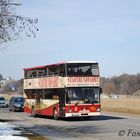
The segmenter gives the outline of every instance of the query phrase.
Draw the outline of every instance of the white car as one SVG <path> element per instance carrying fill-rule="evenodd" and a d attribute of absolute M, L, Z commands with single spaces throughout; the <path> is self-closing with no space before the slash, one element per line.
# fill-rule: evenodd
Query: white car
<path fill-rule="evenodd" d="M 0 97 L 0 107 L 8 107 L 8 104 L 4 97 Z"/>

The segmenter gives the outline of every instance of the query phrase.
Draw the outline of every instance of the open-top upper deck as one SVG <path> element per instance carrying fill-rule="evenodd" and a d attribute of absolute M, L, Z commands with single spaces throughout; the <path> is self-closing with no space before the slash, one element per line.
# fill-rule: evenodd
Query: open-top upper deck
<path fill-rule="evenodd" d="M 33 78 L 51 76 L 59 76 L 63 77 L 70 76 L 95 76 L 99 75 L 99 70 L 98 63 L 95 61 L 67 61 L 69 62 L 64 62 L 53 64 L 41 66 L 39 66 L 27 68 L 24 69 L 24 78 L 28 79 Z"/>
<path fill-rule="evenodd" d="M 82 63 L 87 64 L 98 64 L 98 62 L 96 61 L 69 61 L 65 62 L 60 62 L 58 63 L 45 65 L 32 67 L 22 69 L 26 71 L 29 70 L 42 69 L 48 67 L 58 66 L 68 64 L 84 64 Z"/>

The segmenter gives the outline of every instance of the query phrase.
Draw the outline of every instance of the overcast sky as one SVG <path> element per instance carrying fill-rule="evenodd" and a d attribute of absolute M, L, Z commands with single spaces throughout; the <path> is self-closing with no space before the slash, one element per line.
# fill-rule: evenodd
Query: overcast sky
<path fill-rule="evenodd" d="M 38 18 L 39 22 L 38 24 L 39 30 L 36 38 L 23 38 L 19 40 L 3 45 L 1 45 L 5 47 L 0 47 L 0 72 L 5 78 L 9 76 L 15 79 L 23 78 L 23 68 L 54 63 L 71 60 L 95 60 L 99 62 L 100 66 L 101 76 L 110 77 L 110 76 L 119 75 L 123 73 L 135 74 L 140 72 L 140 4 L 140 0 L 22 0 L 23 5 L 17 8 L 17 13 L 21 15 L 34 18 Z"/>

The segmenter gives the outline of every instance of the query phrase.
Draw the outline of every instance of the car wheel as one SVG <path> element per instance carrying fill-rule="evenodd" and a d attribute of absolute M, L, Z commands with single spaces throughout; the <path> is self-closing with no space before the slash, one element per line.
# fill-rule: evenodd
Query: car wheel
<path fill-rule="evenodd" d="M 9 106 L 9 111 L 11 111 L 11 108 Z"/>
<path fill-rule="evenodd" d="M 15 107 L 12 107 L 12 111 L 15 112 Z"/>

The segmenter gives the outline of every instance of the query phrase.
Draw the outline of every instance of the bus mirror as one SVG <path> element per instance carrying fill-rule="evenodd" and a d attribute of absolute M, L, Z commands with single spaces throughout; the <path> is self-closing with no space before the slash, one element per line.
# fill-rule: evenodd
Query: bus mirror
<path fill-rule="evenodd" d="M 102 88 L 100 88 L 100 94 L 102 94 Z"/>

